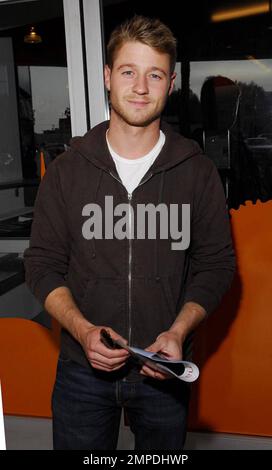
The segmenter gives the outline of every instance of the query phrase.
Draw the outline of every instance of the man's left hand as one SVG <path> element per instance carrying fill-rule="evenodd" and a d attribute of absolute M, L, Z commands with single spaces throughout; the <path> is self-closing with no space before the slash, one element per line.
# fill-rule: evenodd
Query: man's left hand
<path fill-rule="evenodd" d="M 158 353 L 164 356 L 168 359 L 182 360 L 182 343 L 179 335 L 175 332 L 169 331 L 165 331 L 158 336 L 155 342 L 145 349 L 147 351 Z M 173 378 L 170 374 L 155 370 L 144 364 L 140 372 L 143 375 L 155 378 L 155 379 L 162 380 Z"/>

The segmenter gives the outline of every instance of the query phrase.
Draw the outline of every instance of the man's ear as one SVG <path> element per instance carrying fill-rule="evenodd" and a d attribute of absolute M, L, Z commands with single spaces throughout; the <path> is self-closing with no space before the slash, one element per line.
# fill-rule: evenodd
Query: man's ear
<path fill-rule="evenodd" d="M 170 81 L 170 83 L 168 93 L 169 97 L 173 91 L 174 87 L 174 83 L 177 75 L 175 71 L 171 76 Z"/>
<path fill-rule="evenodd" d="M 105 85 L 108 91 L 110 91 L 110 84 L 111 74 L 111 70 L 109 66 L 107 65 L 105 65 L 104 70 L 104 79 Z"/>

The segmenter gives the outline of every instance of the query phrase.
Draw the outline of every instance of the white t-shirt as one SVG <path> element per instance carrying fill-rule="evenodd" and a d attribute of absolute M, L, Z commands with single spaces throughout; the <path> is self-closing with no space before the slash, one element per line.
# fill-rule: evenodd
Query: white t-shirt
<path fill-rule="evenodd" d="M 160 130 L 160 135 L 158 140 L 156 144 L 150 152 L 144 156 L 134 159 L 130 159 L 122 157 L 113 150 L 110 145 L 106 133 L 106 138 L 109 151 L 116 165 L 116 169 L 123 184 L 127 190 L 130 195 L 138 185 L 142 178 L 146 173 L 153 163 L 160 152 L 165 142 L 165 137 L 164 133 Z"/>

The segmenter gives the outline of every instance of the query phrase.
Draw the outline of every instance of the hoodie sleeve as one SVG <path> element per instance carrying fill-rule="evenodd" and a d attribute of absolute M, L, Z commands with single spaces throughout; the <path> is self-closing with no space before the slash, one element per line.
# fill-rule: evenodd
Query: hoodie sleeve
<path fill-rule="evenodd" d="M 25 276 L 27 285 L 35 296 L 43 305 L 48 294 L 53 290 L 58 287 L 67 285 L 65 278 L 67 271 L 69 256 L 69 237 L 65 215 L 67 213 L 65 203 L 61 191 L 61 187 L 58 172 L 57 160 L 54 160 L 48 167 L 44 177 L 41 182 L 38 191 L 34 207 L 34 216 L 31 231 L 30 246 L 25 250 L 24 255 Z"/>
<path fill-rule="evenodd" d="M 199 182 L 202 182 L 196 186 L 196 193 L 193 211 L 191 229 L 191 242 L 189 250 L 189 280 L 186 286 L 184 301 L 187 302 L 192 301 L 202 305 L 208 314 L 217 308 L 223 296 L 230 286 L 232 281 L 235 269 L 235 258 L 230 230 L 229 217 L 226 207 L 226 200 L 222 184 L 216 168 L 212 162 L 206 157 L 202 155 L 201 158 L 209 164 L 199 169 Z M 203 172 L 207 176 L 203 178 Z"/>

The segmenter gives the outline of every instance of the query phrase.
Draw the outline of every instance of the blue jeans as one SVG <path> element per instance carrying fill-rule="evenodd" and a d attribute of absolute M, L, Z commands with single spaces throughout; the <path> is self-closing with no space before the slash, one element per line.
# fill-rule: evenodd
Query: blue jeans
<path fill-rule="evenodd" d="M 187 415 L 189 399 L 189 386 L 183 382 L 175 379 L 163 381 L 156 380 L 152 378 L 145 378 L 141 381 L 128 382 L 128 381 L 111 379 L 111 373 L 99 371 L 91 367 L 86 368 L 70 360 L 60 356 L 58 363 L 56 380 L 52 397 L 53 423 L 53 441 L 55 450 L 115 450 L 117 445 L 122 407 L 126 410 L 130 427 L 135 436 L 135 450 L 182 450 L 186 435 Z"/>

